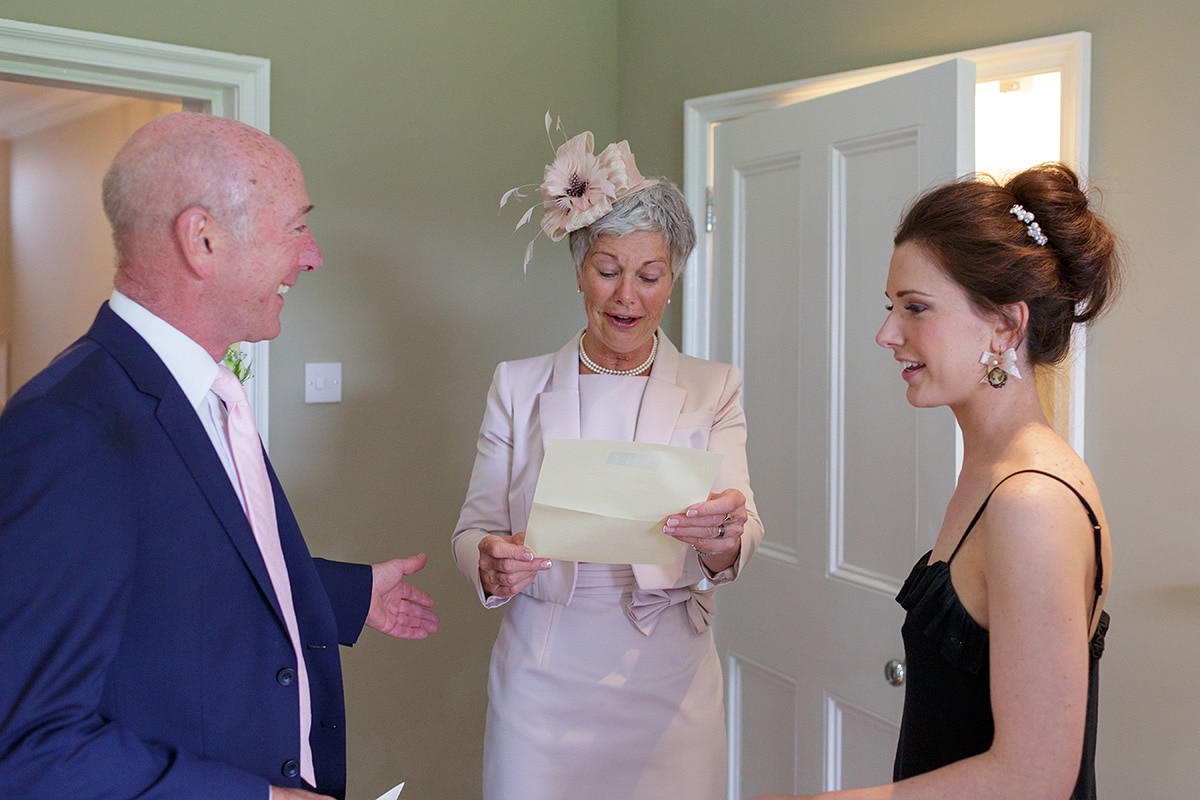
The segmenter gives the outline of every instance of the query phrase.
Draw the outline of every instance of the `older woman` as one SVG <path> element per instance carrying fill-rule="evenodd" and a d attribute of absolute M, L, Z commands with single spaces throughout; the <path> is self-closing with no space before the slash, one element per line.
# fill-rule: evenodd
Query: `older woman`
<path fill-rule="evenodd" d="M 716 800 L 725 796 L 726 746 L 721 669 L 711 634 L 712 587 L 735 580 L 762 539 L 748 478 L 740 376 L 736 368 L 681 355 L 658 327 L 673 287 L 695 243 L 694 223 L 683 197 L 673 184 L 642 179 L 624 142 L 592 157 L 590 133 L 564 144 L 542 187 L 548 201 L 542 228 L 554 238 L 568 233 L 587 326 L 558 352 L 498 365 L 489 391 L 470 486 L 453 539 L 455 561 L 486 607 L 508 606 L 492 654 L 484 754 L 484 799 L 684 798 Z M 523 543 L 546 440 L 559 438 L 641 441 L 712 451 L 725 456 L 709 498 L 668 517 L 662 533 L 689 545 L 671 565 L 574 563 L 541 559 Z"/>
<path fill-rule="evenodd" d="M 1087 466 L 1045 419 L 1032 370 L 1061 361 L 1067 353 L 1073 324 L 1091 322 L 1109 302 L 1118 278 L 1115 237 L 1092 209 L 1075 173 L 1061 164 L 1049 164 L 1021 172 L 1003 185 L 981 178 L 951 183 L 928 192 L 906 213 L 897 233 L 885 292 L 891 304 L 876 342 L 893 352 L 913 407 L 949 406 L 962 430 L 964 449 L 961 471 L 934 548 L 917 562 L 897 599 L 908 613 L 902 630 L 908 670 L 893 784 L 832 793 L 841 800 L 977 798 L 1040 800 L 1094 800 L 1099 661 L 1109 618 L 1103 609 L 1112 564 L 1109 532 L 1098 489 Z"/>

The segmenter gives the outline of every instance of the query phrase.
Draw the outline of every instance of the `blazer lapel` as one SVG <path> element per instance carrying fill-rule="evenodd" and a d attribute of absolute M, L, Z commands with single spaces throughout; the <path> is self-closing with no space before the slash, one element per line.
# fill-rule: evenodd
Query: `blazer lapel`
<path fill-rule="evenodd" d="M 548 389 L 539 394 L 538 419 L 541 430 L 543 448 L 552 439 L 580 439 L 578 363 L 578 335 L 555 354 Z"/>
<path fill-rule="evenodd" d="M 649 375 L 637 421 L 634 441 L 658 444 L 669 444 L 687 391 L 676 383 L 679 360 L 679 353 L 660 329 L 659 334 L 659 350 Z"/>
<path fill-rule="evenodd" d="M 580 439 L 578 364 L 578 335 L 554 355 L 548 389 L 540 393 L 538 400 L 538 424 L 541 430 L 541 452 L 535 455 L 539 461 L 543 458 L 547 443 L 553 439 Z M 566 605 L 572 596 L 576 576 L 575 563 L 559 561 L 549 572 L 541 575 L 530 591 L 534 596 Z M 532 509 L 535 486 L 526 488 L 526 507 Z"/>
<path fill-rule="evenodd" d="M 679 352 L 660 329 L 660 342 L 658 354 L 649 376 L 638 417 L 634 440 L 647 443 L 668 444 L 686 395 L 686 390 L 676 383 L 679 360 Z M 555 355 L 548 389 L 539 395 L 539 417 L 543 447 L 550 439 L 576 439 L 580 438 L 578 359 L 578 335 Z"/>
<path fill-rule="evenodd" d="M 87 335 L 100 344 L 123 368 L 139 392 L 157 398 L 156 418 L 165 436 L 169 438 L 251 574 L 282 624 L 283 617 L 251 526 L 203 425 L 172 375 L 148 343 L 109 308 L 106 301 Z"/>
<path fill-rule="evenodd" d="M 164 396 L 160 403 L 157 416 L 166 434 L 172 441 L 200 490 L 205 496 L 243 562 L 282 624 L 284 619 L 272 584 L 251 526 L 245 512 L 209 439 L 194 410 L 176 387 L 175 393 L 179 397 Z"/>
<path fill-rule="evenodd" d="M 648 380 L 636 426 L 634 441 L 665 445 L 669 443 L 686 394 L 685 390 L 674 384 L 659 380 L 652 376 Z"/>
<path fill-rule="evenodd" d="M 686 390 L 676 383 L 679 360 L 679 352 L 660 329 L 658 333 L 659 339 L 659 349 L 647 383 L 635 431 L 634 441 L 668 445 L 686 396 Z M 673 563 L 665 565 L 632 565 L 639 588 L 664 588 L 676 585 L 683 574 L 687 553 L 686 548 Z"/>

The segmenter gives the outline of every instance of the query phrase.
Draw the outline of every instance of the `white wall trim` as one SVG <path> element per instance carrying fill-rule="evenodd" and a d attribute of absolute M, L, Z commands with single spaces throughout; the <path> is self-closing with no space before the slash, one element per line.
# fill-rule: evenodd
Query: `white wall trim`
<path fill-rule="evenodd" d="M 205 107 L 215 115 L 233 118 L 269 132 L 270 61 L 266 59 L 143 40 L 0 19 L 0 78 L 34 83 L 159 99 L 183 100 L 185 106 Z M 248 345 L 254 373 L 246 386 L 264 445 L 269 442 L 268 408 L 269 364 L 269 344 L 265 341 Z"/>

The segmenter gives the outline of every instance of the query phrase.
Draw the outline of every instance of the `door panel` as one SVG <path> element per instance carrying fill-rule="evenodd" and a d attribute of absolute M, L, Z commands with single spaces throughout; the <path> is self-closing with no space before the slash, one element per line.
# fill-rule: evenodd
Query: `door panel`
<path fill-rule="evenodd" d="M 728 685 L 739 687 L 730 694 L 738 700 L 739 708 L 734 713 L 742 718 L 755 720 L 757 724 L 744 729 L 741 750 L 734 755 L 752 754 L 752 760 L 741 769 L 731 769 L 730 795 L 734 797 L 752 797 L 777 791 L 778 787 L 790 785 L 794 775 L 796 744 L 795 738 L 777 735 L 779 731 L 796 730 L 794 715 L 795 680 L 750 661 L 733 658 L 727 676 Z"/>
<path fill-rule="evenodd" d="M 878 782 L 889 776 L 903 691 L 886 683 L 885 662 L 903 656 L 899 633 L 902 612 L 892 599 L 915 559 L 932 544 L 955 479 L 954 421 L 946 410 L 916 411 L 907 405 L 898 366 L 872 339 L 884 315 L 884 288 L 894 226 L 905 204 L 926 187 L 971 169 L 973 64 L 956 60 L 900 77 L 720 124 L 714 133 L 713 358 L 738 363 L 745 371 L 750 463 L 759 509 L 766 523 L 766 540 L 744 578 L 718 594 L 717 640 L 730 675 L 731 797 L 748 797 L 767 790 L 813 792 Z M 782 776 L 781 752 L 792 753 L 791 775 Z"/>
<path fill-rule="evenodd" d="M 857 787 L 883 784 L 891 781 L 892 773 L 891 767 L 896 744 L 895 727 L 893 723 L 839 698 L 829 697 L 827 704 L 827 740 L 835 744 L 827 748 L 830 758 L 826 768 L 831 783 L 838 786 Z"/>

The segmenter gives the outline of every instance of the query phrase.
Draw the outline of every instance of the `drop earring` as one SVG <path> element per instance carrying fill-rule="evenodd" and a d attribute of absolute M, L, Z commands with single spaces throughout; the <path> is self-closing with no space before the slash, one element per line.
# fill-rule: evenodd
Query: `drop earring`
<path fill-rule="evenodd" d="M 1017 379 L 1021 379 L 1014 348 L 1009 348 L 1001 354 L 996 354 L 985 350 L 979 362 L 988 368 L 980 381 L 998 389 L 1004 387 L 1010 374 Z"/>

